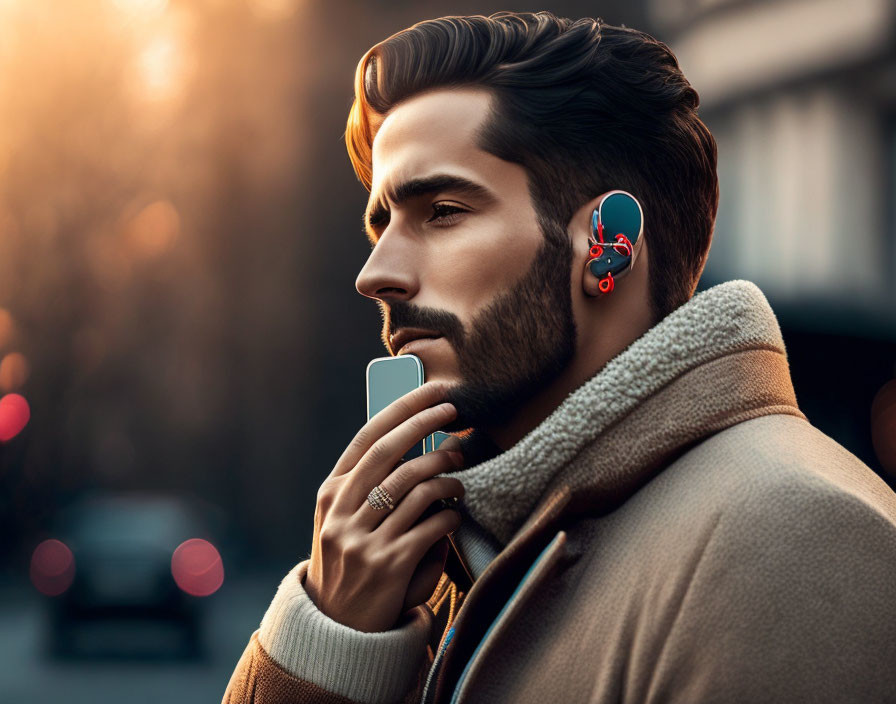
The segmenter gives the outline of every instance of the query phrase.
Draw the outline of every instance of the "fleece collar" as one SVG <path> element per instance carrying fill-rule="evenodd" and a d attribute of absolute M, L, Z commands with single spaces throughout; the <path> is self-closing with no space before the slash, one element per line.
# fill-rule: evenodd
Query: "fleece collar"
<path fill-rule="evenodd" d="M 482 537 L 499 549 L 509 542 L 540 503 L 554 489 L 567 486 L 571 492 L 570 510 L 608 510 L 628 497 L 678 455 L 713 432 L 750 418 L 779 412 L 804 417 L 796 405 L 780 329 L 770 305 L 758 287 L 749 281 L 733 280 L 702 291 L 656 324 L 569 396 L 546 419 L 508 450 L 480 464 L 448 474 L 461 480 L 466 491 L 459 507 L 466 521 L 489 534 Z"/>

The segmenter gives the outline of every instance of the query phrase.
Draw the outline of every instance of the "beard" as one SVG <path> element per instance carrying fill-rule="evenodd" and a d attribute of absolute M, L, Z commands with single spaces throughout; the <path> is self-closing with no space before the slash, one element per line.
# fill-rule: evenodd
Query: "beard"
<path fill-rule="evenodd" d="M 577 332 L 572 312 L 570 284 L 572 247 L 565 229 L 543 222 L 541 227 L 544 238 L 529 269 L 509 290 L 500 294 L 474 316 L 468 332 L 456 315 L 433 308 L 421 308 L 402 301 L 381 305 L 384 319 L 383 337 L 388 341 L 390 332 L 402 327 L 419 327 L 437 331 L 451 344 L 457 356 L 461 381 L 450 388 L 443 400 L 451 403 L 457 408 L 457 417 L 442 429 L 451 432 L 506 423 L 520 407 L 558 378 L 574 356 Z"/>

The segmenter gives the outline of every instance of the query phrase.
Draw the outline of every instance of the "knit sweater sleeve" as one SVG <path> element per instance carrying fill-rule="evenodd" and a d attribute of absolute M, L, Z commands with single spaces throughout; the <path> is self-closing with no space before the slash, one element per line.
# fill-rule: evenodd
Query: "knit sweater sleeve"
<path fill-rule="evenodd" d="M 404 614 L 395 628 L 384 632 L 369 633 L 358 631 L 331 619 L 321 612 L 307 594 L 302 584 L 310 559 L 295 566 L 284 578 L 263 618 L 259 629 L 253 634 L 236 667 L 223 697 L 223 704 L 273 703 L 366 704 L 417 702 L 433 658 L 428 644 L 433 630 L 434 615 L 428 604 L 422 604 Z"/>

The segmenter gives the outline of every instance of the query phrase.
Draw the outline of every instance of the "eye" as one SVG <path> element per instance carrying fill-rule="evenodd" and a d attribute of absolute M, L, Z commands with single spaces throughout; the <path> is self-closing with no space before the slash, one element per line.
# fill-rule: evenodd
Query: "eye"
<path fill-rule="evenodd" d="M 454 224 L 460 218 L 460 214 L 467 212 L 466 210 L 444 203 L 437 203 L 432 205 L 433 211 L 433 216 L 425 222 L 435 223 L 438 226 L 449 226 Z"/>

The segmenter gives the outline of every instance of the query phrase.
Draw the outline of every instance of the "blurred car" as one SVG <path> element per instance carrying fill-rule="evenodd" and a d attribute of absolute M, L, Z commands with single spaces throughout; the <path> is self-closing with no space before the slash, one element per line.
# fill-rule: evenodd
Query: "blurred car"
<path fill-rule="evenodd" d="M 186 541 L 206 536 L 206 531 L 196 512 L 188 503 L 175 497 L 140 494 L 105 494 L 80 500 L 62 512 L 57 522 L 56 537 L 69 547 L 74 558 L 74 577 L 69 587 L 62 593 L 50 599 L 49 644 L 52 653 L 61 656 L 98 652 L 107 655 L 154 655 L 198 657 L 202 654 L 202 599 L 185 591 L 175 580 L 172 570 L 173 552 Z"/>

